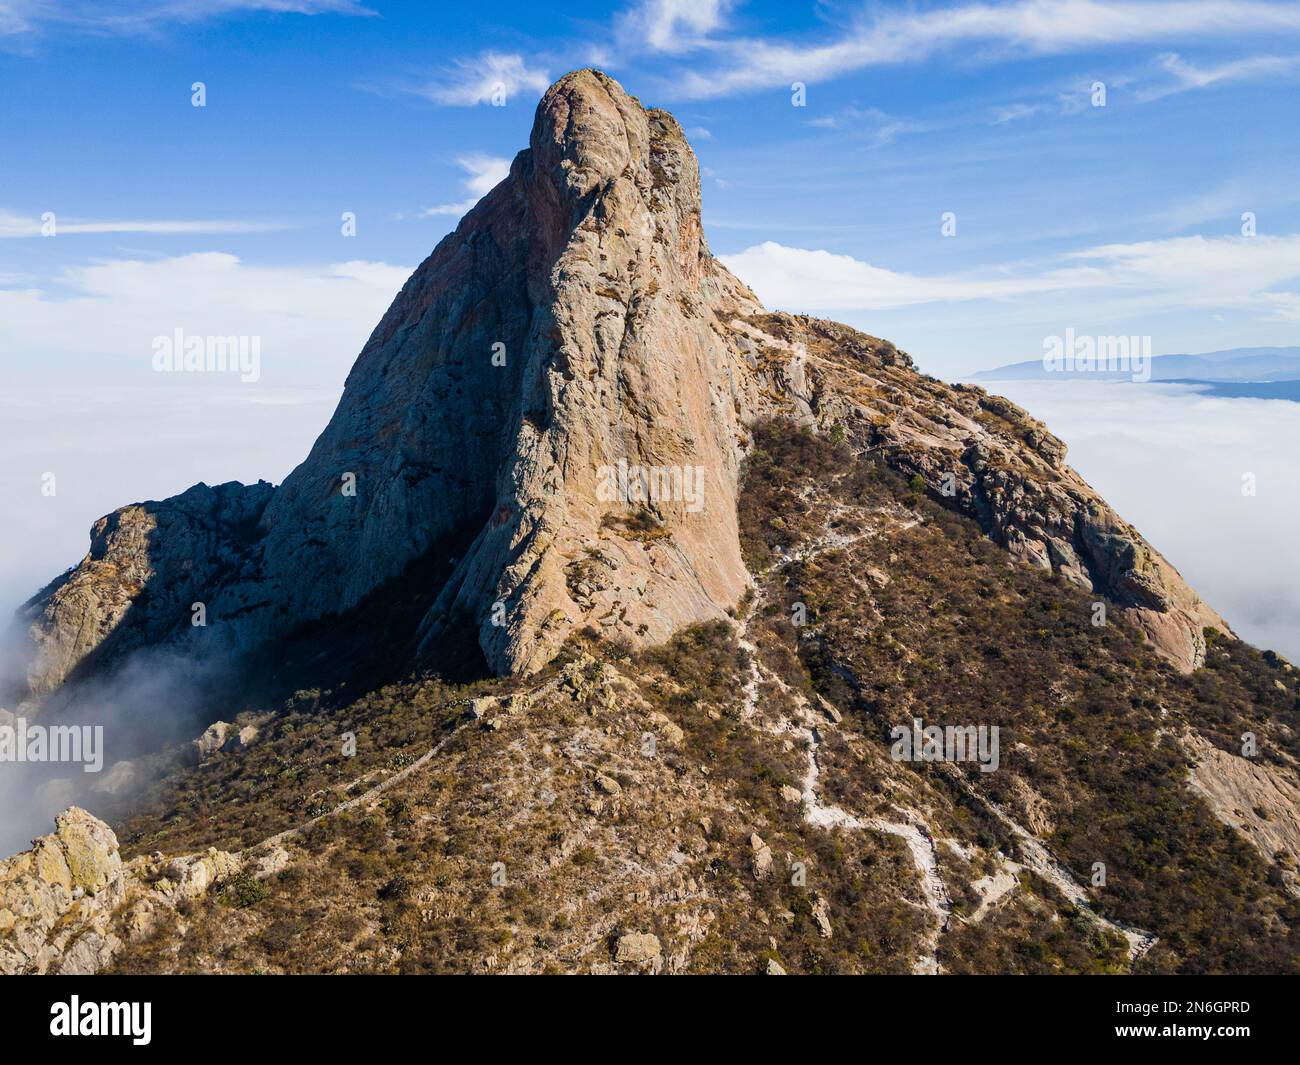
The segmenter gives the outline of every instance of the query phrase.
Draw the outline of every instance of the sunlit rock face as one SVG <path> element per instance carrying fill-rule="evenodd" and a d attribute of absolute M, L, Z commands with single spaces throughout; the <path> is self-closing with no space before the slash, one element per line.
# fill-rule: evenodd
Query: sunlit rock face
<path fill-rule="evenodd" d="M 395 588 L 420 602 L 404 641 L 414 666 L 471 629 L 488 668 L 499 673 L 536 670 L 550 660 L 574 629 L 588 627 L 634 646 L 661 642 L 682 626 L 725 615 L 749 586 L 737 535 L 736 484 L 752 423 L 777 414 L 877 450 L 969 514 L 1019 559 L 1057 571 L 1131 611 L 1155 645 L 1186 670 L 1202 660 L 1202 626 L 1226 627 L 1155 551 L 1064 464 L 1065 446 L 1016 406 L 969 386 L 954 388 L 919 374 L 894 346 L 830 322 L 764 311 L 752 293 L 710 254 L 701 230 L 698 164 L 674 118 L 643 106 L 606 75 L 586 69 L 564 76 L 541 99 L 528 148 L 518 154 L 506 179 L 479 202 L 412 275 L 372 334 L 349 375 L 339 407 L 306 459 L 280 486 L 200 485 L 172 499 L 124 507 L 96 523 L 87 558 L 32 599 L 23 615 L 33 641 L 29 685 L 38 694 L 112 666 L 142 646 L 195 644 L 194 608 L 203 604 L 203 639 L 235 655 L 271 646 L 306 623 L 343 617 Z"/>

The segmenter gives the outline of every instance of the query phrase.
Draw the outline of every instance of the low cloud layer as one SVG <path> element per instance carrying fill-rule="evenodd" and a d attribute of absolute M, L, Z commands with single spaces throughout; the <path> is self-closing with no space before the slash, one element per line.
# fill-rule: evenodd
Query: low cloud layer
<path fill-rule="evenodd" d="M 1300 451 L 1300 404 L 1285 401 L 1210 398 L 1187 386 L 1115 383 L 1006 381 L 981 383 L 1024 406 L 1070 445 L 1068 462 L 1179 569 L 1185 578 L 1247 641 L 1300 663 L 1300 543 L 1294 531 L 1300 527 Z M 1254 474 L 1256 495 L 1242 494 L 1245 474 Z"/>
<path fill-rule="evenodd" d="M 9 682 L 24 671 L 26 650 L 9 622 L 20 603 L 85 555 L 92 521 L 124 504 L 175 494 L 197 482 L 280 480 L 304 457 L 333 409 L 338 390 L 274 392 L 261 387 L 248 391 L 207 381 L 188 388 L 160 383 L 138 388 L 45 387 L 7 390 L 0 398 L 0 494 L 6 501 L 5 521 L 0 524 L 0 693 L 0 708 L 19 714 Z M 218 658 L 188 658 L 160 649 L 134 659 L 123 674 L 79 692 L 76 706 L 50 709 L 59 722 L 74 720 L 103 725 L 105 771 L 87 775 L 77 766 L 0 764 L 0 856 L 22 848 L 36 834 L 50 830 L 52 815 L 73 801 L 105 816 L 122 789 L 147 782 L 151 762 L 139 755 L 166 743 L 185 743 L 201 730 L 204 700 L 225 663 Z M 53 496 L 41 491 L 46 473 L 55 474 Z"/>
<path fill-rule="evenodd" d="M 0 351 L 7 352 L 3 369 L 10 384 L 55 380 L 76 384 L 94 380 L 120 385 L 151 385 L 153 341 L 180 329 L 190 335 L 260 337 L 263 371 L 260 379 L 268 388 L 338 386 L 367 337 L 409 275 L 411 269 L 380 262 L 352 261 L 313 266 L 267 266 L 252 264 L 226 252 L 201 252 L 157 259 L 113 259 L 80 263 L 66 268 L 53 278 L 27 282 L 11 278 L 0 291 Z"/>
<path fill-rule="evenodd" d="M 0 399 L 0 453 L 7 458 L 0 470 L 0 491 L 6 503 L 5 521 L 0 524 L 0 620 L 7 618 L 19 603 L 84 556 L 95 519 L 125 504 L 174 495 L 200 481 L 215 484 L 230 480 L 279 482 L 304 457 L 329 418 L 338 395 L 336 389 L 284 392 L 204 381 L 185 388 L 149 383 L 149 387 L 104 389 L 72 386 L 9 389 Z M 47 494 L 47 474 L 53 474 L 53 494 Z"/>

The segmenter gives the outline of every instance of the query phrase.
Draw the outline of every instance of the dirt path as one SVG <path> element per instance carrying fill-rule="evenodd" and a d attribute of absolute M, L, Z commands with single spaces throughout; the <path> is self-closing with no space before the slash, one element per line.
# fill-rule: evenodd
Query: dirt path
<path fill-rule="evenodd" d="M 824 803 L 818 789 L 821 766 L 818 753 L 823 741 L 822 729 L 832 726 L 817 721 L 806 700 L 787 686 L 783 679 L 765 670 L 760 664 L 756 645 L 748 638 L 749 623 L 767 599 L 764 589 L 757 588 L 748 612 L 740 622 L 737 643 L 747 654 L 750 672 L 743 690 L 741 717 L 750 721 L 757 713 L 761 683 L 765 676 L 789 695 L 800 707 L 800 718 L 784 720 L 782 726 L 768 731 L 793 734 L 806 745 L 808 763 L 801 789 L 805 822 L 823 829 L 868 830 L 899 836 L 905 842 L 919 875 L 925 908 L 933 918 L 933 925 L 925 940 L 925 948 L 912 969 L 917 974 L 938 974 L 937 948 L 940 936 L 948 929 L 952 914 L 951 898 L 940 872 L 936 844 L 924 820 L 913 811 L 898 811 L 903 820 L 890 822 L 880 818 L 863 819 L 836 806 Z M 881 533 L 883 529 L 874 527 L 852 536 L 831 532 L 797 551 L 782 556 L 774 568 L 778 570 L 785 566 Z M 916 520 L 896 523 L 899 530 L 912 527 Z"/>
<path fill-rule="evenodd" d="M 926 907 L 935 920 L 924 951 L 913 967 L 916 973 L 937 974 L 937 945 L 952 920 L 952 899 L 940 871 L 936 842 L 925 820 L 913 810 L 898 810 L 901 820 L 891 822 L 879 817 L 861 818 L 837 806 L 823 803 L 818 786 L 821 769 L 819 754 L 825 725 L 815 719 L 805 700 L 786 686 L 780 677 L 768 674 L 770 680 L 787 691 L 801 706 L 801 720 L 787 720 L 782 728 L 806 741 L 809 764 L 800 788 L 806 822 L 824 829 L 869 830 L 895 835 L 905 842 L 920 876 Z M 957 773 L 948 778 L 993 814 L 1014 835 L 1025 856 L 1025 866 L 1050 883 L 1093 924 L 1126 940 L 1131 965 L 1141 959 L 1158 941 L 1153 933 L 1109 920 L 1096 912 L 1088 895 L 1066 866 L 1054 857 L 1046 846 L 999 807 L 981 796 Z M 749 676 L 743 690 L 742 715 L 749 720 L 757 713 L 760 685 L 765 671 L 759 662 L 757 648 L 748 637 L 749 623 L 765 600 L 765 592 L 758 588 L 746 617 L 741 620 L 738 643 L 746 652 L 750 663 Z M 778 560 L 774 570 L 884 531 L 875 527 L 854 536 L 831 533 Z M 985 901 L 972 919 L 979 920 L 1015 886 L 1015 879 L 1010 877 L 1011 887 L 999 883 L 996 897 Z M 900 530 L 912 527 L 916 521 L 897 523 Z"/>
<path fill-rule="evenodd" d="M 325 819 L 374 801 L 385 792 L 410 777 L 427 764 L 455 738 L 465 726 L 466 722 L 462 721 L 451 732 L 412 763 L 356 797 L 343 801 L 328 811 L 249 847 L 244 850 L 250 852 L 265 846 L 274 846 L 297 837 L 307 829 Z M 559 685 L 560 681 L 557 677 L 529 693 L 534 696 L 546 693 Z"/>
<path fill-rule="evenodd" d="M 905 842 L 919 875 L 926 908 L 933 918 L 933 924 L 925 940 L 925 949 L 913 965 L 915 974 L 936 975 L 938 971 L 937 949 L 940 936 L 948 930 L 952 915 L 951 898 L 939 869 L 937 845 L 924 820 L 912 810 L 898 810 L 902 821 L 890 821 L 877 817 L 863 819 L 849 813 L 840 807 L 823 803 L 817 787 L 821 771 L 818 751 L 822 743 L 821 725 L 805 724 L 802 729 L 808 739 L 808 768 L 803 781 L 802 794 L 806 822 L 825 829 L 870 830 L 897 836 Z"/>
<path fill-rule="evenodd" d="M 1131 963 L 1137 963 L 1158 941 L 1156 934 L 1104 918 L 1094 910 L 1091 899 L 1066 866 L 1055 858 L 1041 841 L 1017 822 L 1001 807 L 982 796 L 958 774 L 952 773 L 948 777 L 962 790 L 985 808 L 1014 835 L 1025 857 L 1024 866 L 1052 884 L 1091 922 L 1108 932 L 1122 936 L 1129 943 L 1128 956 Z"/>

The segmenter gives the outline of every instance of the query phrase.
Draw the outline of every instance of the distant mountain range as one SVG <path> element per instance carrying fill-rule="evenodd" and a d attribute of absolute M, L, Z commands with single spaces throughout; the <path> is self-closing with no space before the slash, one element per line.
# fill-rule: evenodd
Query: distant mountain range
<path fill-rule="evenodd" d="M 1300 346 L 1238 348 L 1199 354 L 1172 354 L 1152 357 L 1150 380 L 1168 383 L 1212 384 L 1212 394 L 1300 400 Z M 1103 370 L 1080 372 L 1048 371 L 1041 358 L 1002 366 L 975 374 L 972 380 L 1061 380 L 1082 377 L 1092 380 L 1131 380 L 1132 372 Z"/>

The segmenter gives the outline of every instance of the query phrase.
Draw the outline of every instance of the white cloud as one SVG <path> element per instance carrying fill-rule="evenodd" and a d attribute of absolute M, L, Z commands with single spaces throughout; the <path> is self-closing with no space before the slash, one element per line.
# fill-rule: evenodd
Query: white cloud
<path fill-rule="evenodd" d="M 788 44 L 775 39 L 739 38 L 715 46 L 727 58 L 715 69 L 683 71 L 679 94 L 688 98 L 717 97 L 747 90 L 823 80 L 868 67 L 921 61 L 947 49 L 983 45 L 1003 48 L 1022 55 L 1047 56 L 1110 45 L 1132 45 L 1208 39 L 1218 43 L 1225 39 L 1300 34 L 1300 5 L 1259 0 L 1156 0 L 1140 3 L 1111 0 L 1018 0 L 1008 4 L 970 3 L 952 7 L 866 16 L 839 37 L 816 45 Z"/>
<path fill-rule="evenodd" d="M 1182 237 L 1128 244 L 1103 245 L 1068 256 L 1084 264 L 1082 271 L 1064 270 L 1059 275 L 1091 286 L 1140 292 L 1148 290 L 1168 304 L 1195 307 L 1237 307 L 1266 309 L 1283 318 L 1300 320 L 1300 293 L 1276 289 L 1300 277 L 1300 234 L 1275 237 Z"/>
<path fill-rule="evenodd" d="M 549 86 L 550 80 L 543 70 L 529 68 L 520 54 L 485 51 L 476 58 L 456 61 L 456 70 L 447 74 L 441 81 L 406 90 L 439 103 L 458 106 L 471 106 L 510 98 L 524 90 L 541 93 Z"/>
<path fill-rule="evenodd" d="M 0 363 L 7 383 L 75 383 L 93 380 L 119 384 L 157 384 L 151 365 L 152 339 L 180 328 L 188 334 L 261 337 L 262 382 L 247 389 L 339 386 L 368 335 L 410 273 L 409 268 L 382 263 L 354 261 L 315 266 L 266 266 L 247 263 L 228 253 L 206 252 L 153 260 L 120 259 L 91 262 L 68 268 L 50 282 L 0 289 Z M 211 383 L 197 374 L 196 387 Z"/>
<path fill-rule="evenodd" d="M 770 306 L 790 308 L 843 309 L 883 309 L 935 302 L 947 302 L 1015 296 L 1061 285 L 1038 278 L 928 276 L 900 273 L 828 251 L 793 248 L 769 241 L 732 255 L 721 256 L 723 262 Z"/>
<path fill-rule="evenodd" d="M 1053 101 L 1041 100 L 1033 103 L 1021 102 L 1003 106 L 996 106 L 991 109 L 990 120 L 993 125 L 1004 125 L 1046 114 L 1065 115 L 1076 114 L 1084 108 L 1086 97 L 1082 92 L 1059 92 Z"/>
<path fill-rule="evenodd" d="M 508 175 L 511 163 L 509 159 L 478 154 L 471 154 L 457 159 L 457 163 L 470 176 L 462 183 L 471 196 L 461 201 L 421 209 L 418 217 L 447 216 L 460 217 L 468 211 L 485 195 Z"/>
<path fill-rule="evenodd" d="M 91 221 L 75 218 L 65 219 L 55 214 L 55 237 L 70 234 L 106 234 L 129 233 L 168 234 L 230 234 L 274 231 L 290 228 L 287 224 L 229 220 L 224 221 Z M 43 235 L 41 218 L 24 216 L 0 209 L 0 239 L 39 237 Z"/>
<path fill-rule="evenodd" d="M 1127 301 L 1129 313 L 1143 304 L 1149 311 L 1183 307 L 1234 307 L 1259 311 L 1275 318 L 1300 320 L 1300 293 L 1279 287 L 1300 279 L 1300 234 L 1277 237 L 1187 237 L 1094 247 L 1039 264 L 993 267 L 979 273 L 928 276 L 900 273 L 828 251 L 793 248 L 770 241 L 722 258 L 725 264 L 750 285 L 765 303 L 790 309 L 877 310 L 930 303 L 1008 299 L 1052 292 L 1087 292 L 1093 300 L 1106 295 Z"/>
<path fill-rule="evenodd" d="M 621 57 L 645 53 L 680 54 L 715 45 L 711 34 L 720 29 L 735 0 L 641 0 L 615 18 L 599 42 L 588 42 L 579 49 L 569 49 L 570 64 L 575 54 L 582 56 L 581 63 L 601 67 L 617 65 Z M 544 92 L 551 80 L 543 69 L 528 66 L 521 54 L 485 51 L 476 58 L 456 60 L 456 68 L 439 81 L 403 89 L 442 104 L 464 106 L 495 102 L 503 96 L 508 99 L 521 91 Z"/>
<path fill-rule="evenodd" d="M 320 14 L 371 15 L 376 13 L 354 0 L 164 0 L 116 0 L 111 5 L 98 0 L 9 0 L 0 4 L 0 36 L 31 33 L 45 27 L 102 34 L 127 35 L 151 33 L 171 24 L 188 24 L 215 17 L 257 12 L 279 14 L 316 15 Z"/>
<path fill-rule="evenodd" d="M 869 133 L 872 146 L 880 147 L 892 144 L 900 134 L 908 134 L 930 132 L 940 127 L 933 121 L 917 121 L 898 117 L 873 107 L 866 108 L 846 106 L 828 115 L 821 115 L 810 119 L 809 124 L 817 128 L 862 130 Z"/>
<path fill-rule="evenodd" d="M 993 107 L 991 114 L 991 122 L 996 125 L 1008 124 L 1012 122 L 1030 118 L 1052 110 L 1047 104 L 1039 104 L 1016 103 L 1010 105 Z"/>
<path fill-rule="evenodd" d="M 1098 77 L 1110 91 L 1130 89 L 1132 98 L 1140 103 L 1148 103 L 1183 92 L 1231 83 L 1267 81 L 1274 83 L 1295 80 L 1300 73 L 1300 55 L 1269 55 L 1244 58 L 1209 67 L 1199 67 L 1171 52 L 1161 54 L 1145 69 L 1138 74 L 1112 72 Z M 1071 115 L 1088 108 L 1092 78 L 1056 93 L 1054 101 L 1046 98 L 992 107 L 989 120 L 996 126 L 1044 115 Z"/>
<path fill-rule="evenodd" d="M 1294 75 L 1300 71 L 1300 55 L 1280 56 L 1259 56 L 1227 62 L 1213 67 L 1198 67 L 1174 53 L 1167 53 L 1159 57 L 1159 66 L 1172 77 L 1172 81 L 1139 90 L 1136 97 L 1143 102 L 1156 100 L 1178 93 L 1225 83 L 1276 79 Z"/>
<path fill-rule="evenodd" d="M 632 47 L 648 47 L 651 51 L 668 52 L 682 52 L 702 46 L 710 34 L 721 27 L 725 15 L 731 4 L 730 0 L 644 0 L 619 20 L 619 36 Z"/>

